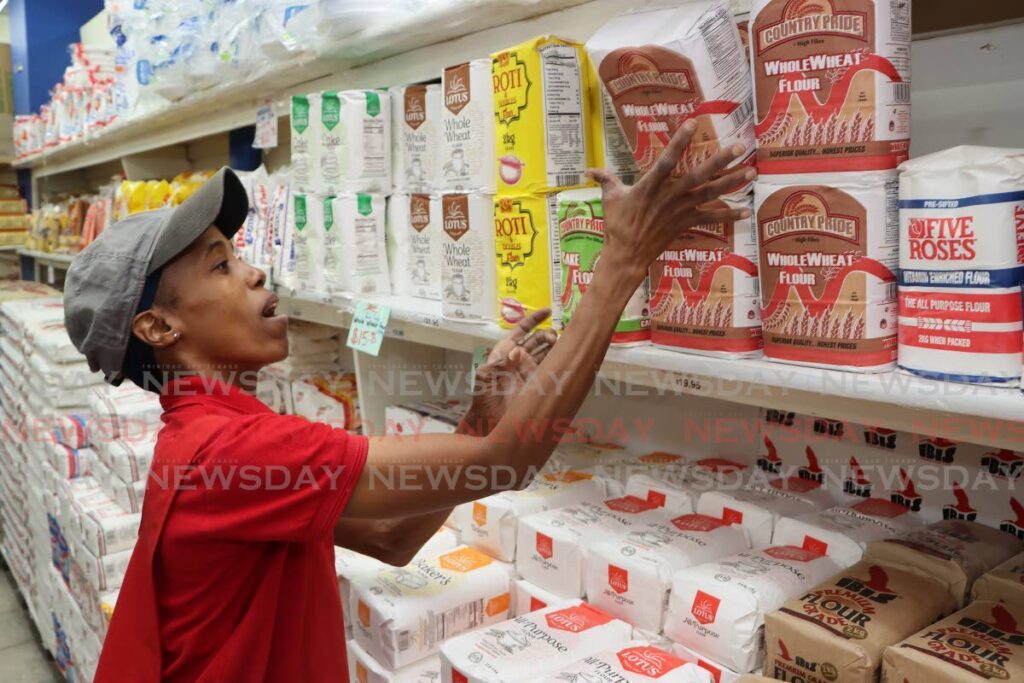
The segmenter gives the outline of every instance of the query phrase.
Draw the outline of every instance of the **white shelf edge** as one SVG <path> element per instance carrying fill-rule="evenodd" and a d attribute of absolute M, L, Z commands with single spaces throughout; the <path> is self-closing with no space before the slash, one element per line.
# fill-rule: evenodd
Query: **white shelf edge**
<path fill-rule="evenodd" d="M 976 386 L 928 380 L 897 371 L 874 374 L 861 374 L 778 363 L 759 359 L 724 359 L 646 346 L 610 349 L 600 374 L 604 382 L 617 380 L 671 394 L 684 393 L 761 407 L 786 409 L 821 417 L 837 417 L 875 426 L 937 436 L 1013 450 L 1024 450 L 1024 397 L 1017 388 Z M 475 324 L 443 319 L 438 302 L 393 296 L 379 299 L 392 307 L 386 336 L 421 344 L 466 352 L 494 342 L 504 333 L 495 323 Z M 352 302 L 315 300 L 279 291 L 282 305 L 278 309 L 294 318 L 344 328 L 351 322 Z"/>

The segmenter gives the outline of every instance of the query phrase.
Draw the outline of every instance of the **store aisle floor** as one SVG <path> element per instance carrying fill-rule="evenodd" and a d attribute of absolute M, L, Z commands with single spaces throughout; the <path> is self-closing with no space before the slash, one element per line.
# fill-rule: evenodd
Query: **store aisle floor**
<path fill-rule="evenodd" d="M 52 683 L 63 680 L 54 664 L 39 642 L 26 611 L 19 602 L 14 583 L 8 571 L 4 569 L 0 574 L 0 681 L 7 683 Z"/>

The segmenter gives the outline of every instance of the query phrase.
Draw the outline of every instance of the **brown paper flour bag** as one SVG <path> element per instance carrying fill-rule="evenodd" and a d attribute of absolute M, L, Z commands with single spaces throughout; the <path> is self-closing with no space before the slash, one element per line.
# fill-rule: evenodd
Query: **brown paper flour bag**
<path fill-rule="evenodd" d="M 972 681 L 1024 681 L 1024 634 L 1020 630 L 1024 625 L 1024 608 L 1002 603 L 979 601 L 885 650 L 883 661 L 882 683 L 964 683 Z"/>
<path fill-rule="evenodd" d="M 974 584 L 971 594 L 973 600 L 1004 601 L 1024 606 L 1024 553 L 1021 553 L 993 569 L 978 579 Z"/>
<path fill-rule="evenodd" d="M 778 679 L 811 683 L 876 683 L 885 647 L 898 642 L 934 621 L 954 606 L 942 582 L 925 578 L 895 566 L 864 560 L 785 604 L 781 609 L 766 616 L 766 654 L 764 673 Z"/>
<path fill-rule="evenodd" d="M 985 573 L 1023 550 L 1024 545 L 1010 535 L 974 522 L 959 520 L 944 520 L 910 531 L 901 533 L 891 538 L 869 544 L 864 558 L 897 564 L 930 577 L 938 578 L 947 584 L 957 607 L 963 606 L 975 580 Z"/>

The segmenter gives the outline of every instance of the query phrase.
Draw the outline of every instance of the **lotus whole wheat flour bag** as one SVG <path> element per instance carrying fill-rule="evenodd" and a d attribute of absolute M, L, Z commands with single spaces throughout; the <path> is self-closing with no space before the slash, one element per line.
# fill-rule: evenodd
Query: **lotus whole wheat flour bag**
<path fill-rule="evenodd" d="M 561 272 L 557 289 L 559 318 L 555 324 L 562 329 L 569 323 L 590 282 L 604 246 L 604 215 L 600 188 L 581 188 L 560 192 L 557 196 L 557 230 Z M 646 280 L 628 301 L 613 335 L 612 343 L 616 345 L 634 345 L 650 339 L 648 293 L 648 284 Z"/>
<path fill-rule="evenodd" d="M 442 74 L 442 107 L 439 180 L 442 190 L 448 192 L 480 192 L 493 194 L 496 190 L 495 157 L 495 127 L 493 111 L 492 61 L 488 57 L 445 68 Z"/>
<path fill-rule="evenodd" d="M 404 193 L 427 193 L 440 189 L 439 178 L 439 149 L 441 134 L 441 86 L 436 84 L 426 85 L 395 86 L 390 89 L 392 118 L 392 162 L 394 191 Z"/>
<path fill-rule="evenodd" d="M 881 679 L 883 683 L 964 683 L 968 681 L 1008 681 L 1012 683 L 1024 679 L 1024 607 L 1007 603 L 977 601 L 941 621 L 925 628 L 901 642 L 888 648 L 885 652 Z"/>
<path fill-rule="evenodd" d="M 834 172 L 891 169 L 908 156 L 910 132 L 910 68 L 911 2 L 907 0 L 753 0 L 749 30 L 756 108 L 759 171 L 762 175 L 827 171 Z"/>
<path fill-rule="evenodd" d="M 681 232 L 650 268 L 651 296 L 651 341 L 658 346 L 727 357 L 748 357 L 761 355 L 762 340 L 757 259 L 756 224 L 752 216 L 738 221 L 692 226 Z M 709 208 L 752 208 L 750 197 L 735 200 L 716 199 Z"/>
<path fill-rule="evenodd" d="M 996 601 L 1001 600 L 1024 606 L 1024 553 L 1021 553 L 994 568 L 975 581 L 971 593 L 971 600 L 989 600 Z"/>
<path fill-rule="evenodd" d="M 417 194 L 393 194 L 387 201 L 386 243 L 393 293 L 434 300 L 441 300 L 441 275 L 443 222 L 441 212 L 441 199 L 439 195 Z"/>
<path fill-rule="evenodd" d="M 685 3 L 678 6 L 635 9 L 615 17 L 599 29 L 587 43 L 587 49 L 599 77 L 615 108 L 620 127 L 629 143 L 638 167 L 643 171 L 650 169 L 679 127 L 688 120 L 694 119 L 698 126 L 692 142 L 680 162 L 678 171 L 685 171 L 712 157 L 718 150 L 739 143 L 747 149 L 747 154 L 733 164 L 752 164 L 754 159 L 754 129 L 751 81 L 741 40 L 727 1 Z M 735 188 L 737 195 L 746 188 Z"/>
<path fill-rule="evenodd" d="M 557 194 L 551 193 L 513 196 L 499 195 L 494 197 L 493 219 L 496 266 L 496 280 L 500 316 L 499 325 L 509 329 L 540 308 L 549 308 L 553 306 L 561 275 L 557 239 Z M 540 326 L 551 327 L 550 318 Z"/>
<path fill-rule="evenodd" d="M 497 316 L 497 296 L 496 269 L 494 265 L 495 244 L 493 196 L 469 192 L 469 194 L 442 194 L 441 199 L 442 234 L 441 238 L 442 312 L 445 317 L 461 320 L 474 321 L 494 320 Z"/>
<path fill-rule="evenodd" d="M 893 171 L 872 173 L 816 174 L 759 177 L 755 189 L 755 211 L 758 227 L 764 354 L 768 359 L 865 372 L 885 371 L 894 367 L 897 351 L 897 329 L 896 270 L 898 263 L 897 177 Z"/>
<path fill-rule="evenodd" d="M 765 673 L 781 680 L 799 680 L 808 683 L 831 683 L 838 680 L 850 683 L 876 683 L 884 649 L 900 641 L 949 612 L 953 604 L 940 582 L 912 573 L 898 566 L 864 560 L 788 602 L 778 610 L 767 615 L 765 630 L 766 655 L 764 665 Z"/>
<path fill-rule="evenodd" d="M 960 381 L 1013 385 L 1019 381 L 1021 370 L 1022 334 L 1021 278 L 1024 261 L 1024 150 L 961 146 L 903 163 L 900 175 L 900 367 L 921 376 Z"/>
<path fill-rule="evenodd" d="M 492 55 L 493 106 L 495 126 L 497 193 L 514 195 L 546 193 L 562 188 L 583 185 L 590 181 L 584 176 L 591 154 L 587 123 L 591 115 L 590 106 L 587 61 L 582 45 L 552 36 L 540 36 Z"/>

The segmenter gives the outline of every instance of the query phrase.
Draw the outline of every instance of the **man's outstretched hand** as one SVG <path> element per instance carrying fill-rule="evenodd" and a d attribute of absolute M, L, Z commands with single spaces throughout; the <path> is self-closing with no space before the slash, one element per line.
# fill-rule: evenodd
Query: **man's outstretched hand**
<path fill-rule="evenodd" d="M 551 313 L 550 309 L 542 308 L 525 317 L 491 349 L 485 361 L 477 368 L 472 406 L 459 428 L 460 433 L 486 436 L 505 413 L 508 406 L 520 392 L 557 340 L 557 334 L 551 329 L 537 330 L 537 326 L 547 320 Z"/>

